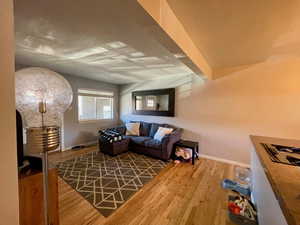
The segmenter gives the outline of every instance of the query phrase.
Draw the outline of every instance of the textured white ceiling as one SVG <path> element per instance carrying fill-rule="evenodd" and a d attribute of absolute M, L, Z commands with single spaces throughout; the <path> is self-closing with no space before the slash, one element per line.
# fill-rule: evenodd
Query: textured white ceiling
<path fill-rule="evenodd" d="M 117 84 L 122 84 L 159 79 L 163 77 L 172 77 L 176 79 L 196 73 L 200 73 L 188 59 L 182 55 L 182 51 L 167 36 L 135 0 L 91 0 L 87 1 L 81 0 L 52 0 L 44 1 L 28 0 L 24 1 L 16 0 L 15 9 L 16 53 L 16 64 L 45 67 L 59 72 Z"/>

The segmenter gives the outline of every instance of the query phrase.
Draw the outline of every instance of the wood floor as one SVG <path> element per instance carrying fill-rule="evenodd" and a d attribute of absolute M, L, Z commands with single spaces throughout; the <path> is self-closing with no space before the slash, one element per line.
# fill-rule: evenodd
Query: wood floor
<path fill-rule="evenodd" d="M 201 159 L 193 166 L 190 164 L 182 164 L 176 165 L 172 163 L 163 170 L 160 174 L 147 184 L 127 202 L 108 218 L 103 217 L 95 208 L 73 189 L 61 179 L 59 177 L 59 199 L 60 225 L 180 225 L 232 225 L 227 216 L 226 208 L 228 192 L 224 190 L 220 187 L 221 180 L 225 178 L 233 178 L 234 166 L 232 165 L 206 159 Z M 50 161 L 64 160 L 86 152 L 95 151 L 95 146 L 87 149 L 51 154 Z"/>

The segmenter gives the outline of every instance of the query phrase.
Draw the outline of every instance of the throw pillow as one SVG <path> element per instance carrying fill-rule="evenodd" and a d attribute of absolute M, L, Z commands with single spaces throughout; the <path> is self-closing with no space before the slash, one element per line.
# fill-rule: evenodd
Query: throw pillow
<path fill-rule="evenodd" d="M 172 133 L 173 129 L 174 128 L 171 128 L 159 127 L 157 131 L 154 136 L 154 139 L 160 141 L 162 140 L 165 135 Z"/>
<path fill-rule="evenodd" d="M 126 135 L 133 136 L 139 136 L 140 134 L 140 130 L 139 132 L 140 127 L 140 123 L 133 123 L 132 122 L 124 124 L 126 125 Z"/>

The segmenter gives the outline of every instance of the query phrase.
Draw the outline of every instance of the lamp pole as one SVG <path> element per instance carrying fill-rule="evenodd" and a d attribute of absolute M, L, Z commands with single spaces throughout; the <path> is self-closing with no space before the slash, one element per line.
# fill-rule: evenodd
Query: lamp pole
<path fill-rule="evenodd" d="M 46 102 L 40 102 L 39 105 L 39 112 L 41 113 L 42 119 L 42 130 L 44 138 L 43 145 L 42 157 L 43 171 L 43 187 L 44 211 L 44 225 L 49 225 L 48 204 L 49 197 L 48 194 L 48 154 L 47 149 L 48 143 L 47 131 L 44 122 L 44 114 L 47 112 L 46 107 Z"/>

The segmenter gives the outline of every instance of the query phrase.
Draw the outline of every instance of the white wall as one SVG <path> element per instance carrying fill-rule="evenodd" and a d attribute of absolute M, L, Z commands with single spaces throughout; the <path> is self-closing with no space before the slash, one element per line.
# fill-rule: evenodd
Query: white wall
<path fill-rule="evenodd" d="M 14 69 L 14 38 L 13 15 L 13 1 L 9 0 L 1 0 L 0 3 L 0 104 L 1 102 L 0 111 L 1 124 L 0 129 L 0 144 L 1 142 L 0 157 L 0 225 L 15 225 L 19 224 L 19 217 L 18 188 L 17 165 L 16 134 L 16 120 L 15 122 L 16 114 L 15 108 Z"/>
<path fill-rule="evenodd" d="M 222 78 L 212 81 L 203 82 L 200 78 L 196 77 L 173 81 L 163 80 L 122 87 L 120 100 L 121 104 L 120 109 L 121 118 L 123 121 L 132 120 L 139 120 L 168 123 L 184 128 L 184 138 L 199 141 L 201 153 L 211 156 L 243 163 L 249 164 L 250 160 L 250 150 L 252 146 L 248 135 L 252 134 L 288 138 L 293 138 L 300 139 L 300 108 L 299 104 L 300 94 L 300 58 L 281 62 L 269 62 L 253 65 L 243 70 Z M 131 115 L 131 92 L 135 90 L 140 90 L 172 87 L 176 87 L 176 104 L 175 109 L 176 117 L 171 118 L 167 117 L 141 116 Z"/>
<path fill-rule="evenodd" d="M 97 136 L 98 130 L 103 128 L 112 127 L 119 123 L 119 87 L 116 85 L 82 78 L 74 76 L 67 75 L 63 75 L 70 83 L 74 93 L 73 102 L 71 108 L 65 112 L 64 117 L 64 144 L 66 149 L 82 144 L 92 143 L 97 141 Z M 95 122 L 78 122 L 78 99 L 77 90 L 81 88 L 82 89 L 90 89 L 95 90 L 110 91 L 114 92 L 114 120 L 103 120 Z"/>

